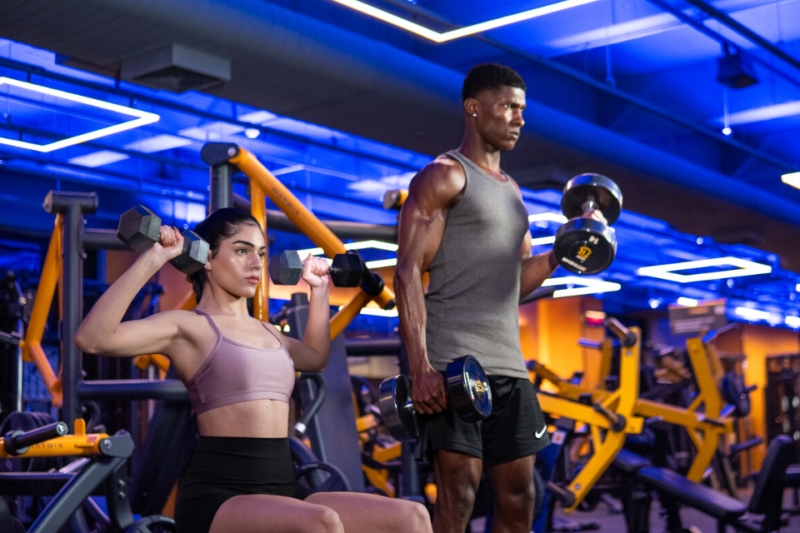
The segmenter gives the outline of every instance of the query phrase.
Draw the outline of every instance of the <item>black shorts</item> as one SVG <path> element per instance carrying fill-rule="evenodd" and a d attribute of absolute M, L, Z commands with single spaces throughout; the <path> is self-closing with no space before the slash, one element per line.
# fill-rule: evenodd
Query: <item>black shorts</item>
<path fill-rule="evenodd" d="M 226 500 L 239 495 L 262 494 L 276 495 L 302 499 L 308 495 L 299 486 L 296 480 L 290 450 L 288 438 L 201 437 L 198 442 L 180 486 L 177 498 L 175 516 L 177 533 L 207 533 L 217 511 Z"/>
<path fill-rule="evenodd" d="M 492 393 L 493 408 L 490 416 L 486 420 L 474 423 L 464 422 L 449 405 L 442 413 L 420 416 L 421 435 L 416 448 L 417 459 L 432 464 L 435 452 L 441 450 L 465 453 L 482 459 L 485 469 L 531 455 L 544 448 L 550 443 L 546 425 L 533 384 L 526 379 L 492 375 L 488 377 Z"/>

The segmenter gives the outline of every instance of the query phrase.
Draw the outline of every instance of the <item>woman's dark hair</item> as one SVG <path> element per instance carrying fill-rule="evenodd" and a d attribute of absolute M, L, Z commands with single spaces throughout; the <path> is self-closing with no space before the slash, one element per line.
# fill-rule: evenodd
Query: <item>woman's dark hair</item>
<path fill-rule="evenodd" d="M 194 230 L 199 236 L 209 243 L 209 256 L 218 252 L 221 242 L 235 235 L 241 225 L 249 225 L 260 227 L 258 221 L 250 214 L 234 208 L 222 208 L 213 212 L 204 220 L 197 224 Z M 200 302 L 207 277 L 205 269 L 201 269 L 186 277 L 193 288 L 198 303 Z"/>
<path fill-rule="evenodd" d="M 478 65 L 472 68 L 467 75 L 464 81 L 462 91 L 462 103 L 469 98 L 475 98 L 480 91 L 487 90 L 497 90 L 507 86 L 527 90 L 525 82 L 519 74 L 514 70 L 507 66 L 494 63 L 487 63 Z"/>

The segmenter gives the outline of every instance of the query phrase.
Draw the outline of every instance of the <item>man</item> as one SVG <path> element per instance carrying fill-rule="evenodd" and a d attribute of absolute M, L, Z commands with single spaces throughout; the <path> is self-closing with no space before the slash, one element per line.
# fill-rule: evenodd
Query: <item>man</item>
<path fill-rule="evenodd" d="M 534 495 L 533 474 L 535 453 L 549 444 L 546 424 L 525 367 L 519 343 L 519 299 L 539 287 L 558 266 L 553 251 L 532 257 L 527 213 L 517 184 L 499 168 L 501 151 L 513 149 L 522 131 L 526 84 L 512 68 L 485 63 L 472 69 L 464 81 L 462 97 L 466 126 L 460 148 L 440 156 L 415 175 L 400 214 L 398 261 L 394 283 L 402 335 L 408 352 L 414 408 L 422 415 L 422 434 L 417 446 L 417 455 L 434 463 L 438 492 L 433 523 L 435 533 L 463 533 L 467 528 L 482 470 L 486 470 L 494 492 L 493 532 L 529 532 L 533 518 Z M 486 421 L 467 424 L 446 404 L 443 373 L 449 360 L 468 353 L 477 357 L 488 375 L 493 395 L 493 413 Z M 430 272 L 429 290 L 425 295 L 422 273 Z"/>

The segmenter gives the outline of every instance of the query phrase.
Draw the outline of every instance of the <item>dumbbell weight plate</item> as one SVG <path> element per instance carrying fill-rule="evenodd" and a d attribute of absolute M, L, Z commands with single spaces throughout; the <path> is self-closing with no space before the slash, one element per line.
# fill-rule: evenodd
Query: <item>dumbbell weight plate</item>
<path fill-rule="evenodd" d="M 272 282 L 277 285 L 296 285 L 299 281 L 302 273 L 303 263 L 299 255 L 296 251 L 286 251 L 269 259 L 268 271 Z"/>
<path fill-rule="evenodd" d="M 615 182 L 604 176 L 597 174 L 582 174 L 571 179 L 564 188 L 561 205 L 562 211 L 568 219 L 582 217 L 584 204 L 591 199 L 602 213 L 609 225 L 613 224 L 619 217 L 622 205 L 622 194 Z"/>
<path fill-rule="evenodd" d="M 185 274 L 190 275 L 203 268 L 207 261 L 209 250 L 209 243 L 192 231 L 186 230 L 182 232 L 183 240 L 183 251 L 181 255 L 171 260 L 170 263 L 177 269 Z"/>
<path fill-rule="evenodd" d="M 360 256 L 356 253 L 345 253 L 335 255 L 332 262 L 331 280 L 334 285 L 338 287 L 357 287 L 361 282 L 363 275 L 363 270 Z"/>
<path fill-rule="evenodd" d="M 148 249 L 155 243 L 159 241 L 160 235 L 161 219 L 150 210 L 142 205 L 138 205 L 128 210 L 120 217 L 117 236 L 127 247 L 141 254 Z"/>
<path fill-rule="evenodd" d="M 414 410 L 411 398 L 411 381 L 406 375 L 400 375 L 385 379 L 380 385 L 378 405 L 385 425 L 391 436 L 400 442 L 413 441 L 419 438 L 419 428 L 416 411 Z"/>
<path fill-rule="evenodd" d="M 486 419 L 492 412 L 492 397 L 489 383 L 484 371 L 476 359 L 470 354 L 450 361 L 446 369 L 447 381 L 448 401 L 462 419 L 468 422 L 474 422 Z"/>
<path fill-rule="evenodd" d="M 614 229 L 592 219 L 578 218 L 569 221 L 558 229 L 554 245 L 554 249 L 558 262 L 569 271 L 584 275 L 596 274 L 608 268 L 614 261 L 617 244 Z"/>

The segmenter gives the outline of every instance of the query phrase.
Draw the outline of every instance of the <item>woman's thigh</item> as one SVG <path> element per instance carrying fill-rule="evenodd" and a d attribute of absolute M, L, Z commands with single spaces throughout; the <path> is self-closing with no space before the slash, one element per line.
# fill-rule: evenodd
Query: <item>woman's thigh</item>
<path fill-rule="evenodd" d="M 324 505 L 292 498 L 272 495 L 240 495 L 227 500 L 217 511 L 208 533 L 343 533 L 342 525 L 335 510 Z"/>
<path fill-rule="evenodd" d="M 304 501 L 330 508 L 338 514 L 344 529 L 345 533 L 428 533 L 432 532 L 430 517 L 424 506 L 410 501 L 369 494 L 340 492 L 320 492 L 308 496 Z"/>

